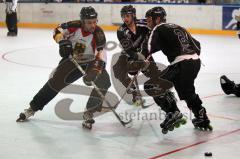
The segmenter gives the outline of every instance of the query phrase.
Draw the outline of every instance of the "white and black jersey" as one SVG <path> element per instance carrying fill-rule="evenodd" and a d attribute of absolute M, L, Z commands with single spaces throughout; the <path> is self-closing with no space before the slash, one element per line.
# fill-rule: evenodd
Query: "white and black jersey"
<path fill-rule="evenodd" d="M 154 28 L 149 38 L 148 45 L 148 49 L 150 54 L 154 53 L 161 50 L 167 57 L 169 62 L 173 62 L 177 56 L 186 55 L 191 55 L 196 54 L 200 55 L 200 43 L 190 35 L 186 29 L 178 25 L 169 23 L 161 23 Z"/>
<path fill-rule="evenodd" d="M 81 57 L 84 55 L 97 55 L 98 51 L 103 51 L 104 61 L 107 62 L 106 57 L 106 53 L 104 49 L 104 48 L 106 44 L 106 40 L 105 35 L 102 29 L 98 26 L 96 26 L 96 30 L 92 33 L 84 31 L 82 22 L 79 20 L 75 20 L 77 21 L 68 21 L 70 22 L 60 24 L 57 28 L 55 28 L 53 37 L 56 41 L 55 37 L 59 34 L 62 34 L 64 39 L 71 41 L 73 48 L 73 55 L 77 60 L 81 61 Z"/>
<path fill-rule="evenodd" d="M 125 53 L 126 52 L 130 57 L 134 54 L 138 52 L 140 52 L 144 54 L 144 55 L 147 54 L 147 44 L 148 38 L 150 34 L 150 30 L 147 26 L 145 21 L 141 20 L 136 20 L 135 25 L 136 23 L 136 32 L 134 33 L 128 28 L 126 24 L 124 24 L 118 29 L 117 34 L 118 39 Z"/>
<path fill-rule="evenodd" d="M 18 0 L 5 0 L 6 6 L 6 12 L 9 13 L 16 12 L 17 4 Z"/>

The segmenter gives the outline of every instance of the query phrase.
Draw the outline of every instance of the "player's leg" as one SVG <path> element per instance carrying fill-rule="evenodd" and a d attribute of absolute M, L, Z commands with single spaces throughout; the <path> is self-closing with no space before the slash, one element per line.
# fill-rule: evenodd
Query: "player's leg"
<path fill-rule="evenodd" d="M 128 63 L 128 57 L 125 55 L 121 54 L 119 57 L 118 61 L 116 63 L 113 67 L 113 71 L 115 78 L 119 80 L 124 86 L 126 88 L 127 88 L 132 79 L 129 77 L 129 73 L 127 65 Z M 134 84 L 133 83 L 129 90 L 127 90 L 128 95 L 129 94 L 132 94 L 133 95 L 132 100 L 134 103 L 136 92 L 136 88 Z"/>
<path fill-rule="evenodd" d="M 212 129 L 210 125 L 210 121 L 207 115 L 206 109 L 202 106 L 202 102 L 198 95 L 196 94 L 195 89 L 194 83 L 195 79 L 197 76 L 200 69 L 201 64 L 201 60 L 186 60 L 179 63 L 180 67 L 180 72 L 179 79 L 175 84 L 176 91 L 178 92 L 179 97 L 181 100 L 185 100 L 189 109 L 192 110 L 193 113 L 195 117 L 192 121 L 195 127 L 206 129 Z"/>
<path fill-rule="evenodd" d="M 17 12 L 13 12 L 11 16 L 12 16 L 12 23 L 11 21 L 12 25 L 11 23 L 12 27 L 12 36 L 17 36 L 18 31 L 17 24 Z"/>
<path fill-rule="evenodd" d="M 76 68 L 74 64 L 68 59 L 62 59 L 55 71 L 53 75 L 39 91 L 33 98 L 30 103 L 30 107 L 27 109 L 22 113 L 22 118 L 25 114 L 25 119 L 23 117 L 23 121 L 24 120 L 30 117 L 31 116 L 33 116 L 36 111 L 41 110 L 43 109 L 45 105 L 49 103 L 62 89 L 82 76 L 81 72 L 77 69 Z"/>
<path fill-rule="evenodd" d="M 186 119 L 184 119 L 183 115 L 179 110 L 177 106 L 176 99 L 174 95 L 169 89 L 173 86 L 172 83 L 174 83 L 176 78 L 178 77 L 178 71 L 179 71 L 178 67 L 173 66 L 169 66 L 164 72 L 161 72 L 161 74 L 158 78 L 154 77 L 148 81 L 146 82 L 144 87 L 147 94 L 153 97 L 154 100 L 158 106 L 160 106 L 163 111 L 166 112 L 166 116 L 164 120 L 160 125 L 161 129 L 162 127 L 162 131 L 165 135 L 169 130 L 171 131 L 175 128 L 173 127 L 178 127 L 182 124 L 186 124 Z M 169 81 L 171 85 L 167 89 L 163 89 L 164 87 L 168 85 Z"/>
<path fill-rule="evenodd" d="M 102 109 L 103 100 L 96 89 L 93 89 L 91 93 L 88 101 L 86 107 L 87 111 L 85 112 L 83 118 L 84 116 L 83 127 L 90 129 L 92 128 L 92 124 L 96 123 L 95 122 L 93 118 L 93 114 L 97 111 L 101 111 Z M 96 85 L 99 89 L 103 96 L 105 96 L 107 92 L 107 91 L 110 87 L 111 86 L 110 79 L 109 75 L 105 69 L 104 69 L 100 75 L 99 75 L 95 81 L 94 81 Z"/>

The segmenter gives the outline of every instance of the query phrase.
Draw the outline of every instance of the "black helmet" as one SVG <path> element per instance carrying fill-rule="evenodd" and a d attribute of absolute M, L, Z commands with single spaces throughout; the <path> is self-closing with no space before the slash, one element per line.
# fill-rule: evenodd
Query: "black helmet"
<path fill-rule="evenodd" d="M 126 14 L 131 14 L 135 15 L 136 13 L 136 9 L 131 5 L 126 5 L 128 6 L 124 6 L 121 10 L 121 16 L 125 15 Z"/>
<path fill-rule="evenodd" d="M 153 8 L 148 10 L 145 15 L 146 19 L 148 17 L 153 17 L 151 18 L 156 19 L 158 17 L 160 17 L 162 22 L 165 22 L 166 21 L 166 17 L 167 15 L 165 9 L 161 7 L 155 7 Z"/>
<path fill-rule="evenodd" d="M 80 18 L 81 20 L 88 19 L 92 19 L 97 18 L 98 14 L 97 13 L 93 7 L 89 6 L 90 7 L 83 7 L 80 12 Z"/>

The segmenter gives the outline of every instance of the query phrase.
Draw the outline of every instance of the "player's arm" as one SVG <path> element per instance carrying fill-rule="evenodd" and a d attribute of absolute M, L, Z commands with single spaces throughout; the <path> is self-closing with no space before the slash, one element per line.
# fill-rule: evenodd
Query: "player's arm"
<path fill-rule="evenodd" d="M 159 41 L 160 35 L 158 28 L 157 28 L 153 30 L 149 38 L 148 43 L 148 50 L 149 54 L 152 54 L 156 52 L 161 50 L 161 49 Z"/>
<path fill-rule="evenodd" d="M 124 29 L 123 31 L 122 27 L 120 27 L 117 32 L 117 37 L 125 53 L 126 53 L 130 56 L 132 56 L 134 53 L 134 48 L 135 50 L 133 43 L 125 34 Z"/>
<path fill-rule="evenodd" d="M 18 0 L 13 0 L 12 2 L 13 4 L 11 10 L 13 12 L 15 12 L 17 7 L 17 4 Z"/>
<path fill-rule="evenodd" d="M 236 16 L 235 15 L 235 19 L 237 20 L 237 27 L 238 33 L 237 33 L 240 40 L 240 15 Z"/>
<path fill-rule="evenodd" d="M 131 58 L 137 60 L 141 60 L 139 59 L 144 57 L 144 56 L 140 54 L 137 51 L 136 53 L 136 48 L 142 46 L 139 43 L 143 37 L 142 36 L 138 37 L 138 39 L 133 42 L 132 40 L 127 37 L 121 27 L 120 27 L 117 32 L 117 36 L 120 43 L 123 49 L 123 53 L 128 55 Z"/>
<path fill-rule="evenodd" d="M 54 30 L 54 32 L 53 37 L 56 42 L 59 43 L 59 41 L 67 39 L 70 35 L 72 33 L 78 28 L 81 27 L 81 22 L 78 20 L 74 21 L 71 21 L 64 23 L 58 25 Z"/>
<path fill-rule="evenodd" d="M 238 21 L 237 24 L 238 32 L 238 36 L 240 40 L 240 21 Z"/>
<path fill-rule="evenodd" d="M 238 33 L 237 33 L 240 40 L 240 21 L 237 22 L 237 27 Z"/>
<path fill-rule="evenodd" d="M 68 39 L 74 31 L 80 27 L 81 27 L 81 23 L 78 19 L 77 21 L 72 21 L 58 25 L 58 27 L 54 29 L 54 32 L 53 37 L 57 44 L 58 42 L 59 46 L 59 52 L 60 56 L 65 58 L 69 56 L 70 54 L 71 56 L 73 52 L 72 43 Z"/>
<path fill-rule="evenodd" d="M 104 60 L 104 48 L 106 44 L 106 39 L 105 35 L 103 31 L 100 27 L 97 27 L 94 33 L 94 37 L 96 50 L 95 60 L 93 62 L 89 63 L 88 70 L 87 68 L 87 73 L 83 78 L 83 80 L 85 84 L 90 86 L 92 83 L 93 82 L 95 81 L 105 68 L 106 66 L 106 64 Z"/>
<path fill-rule="evenodd" d="M 192 43 L 195 47 L 196 48 L 196 52 L 199 56 L 201 52 L 201 46 L 200 42 L 191 36 L 190 39 L 191 37 Z M 189 35 L 190 35 L 190 34 L 189 33 Z"/>
<path fill-rule="evenodd" d="M 97 27 L 95 32 L 94 36 L 96 43 L 96 51 L 97 51 L 96 55 L 96 59 L 104 61 L 104 54 L 103 56 L 104 52 L 104 48 L 106 44 L 106 39 L 105 35 L 103 31 L 100 27 Z"/>

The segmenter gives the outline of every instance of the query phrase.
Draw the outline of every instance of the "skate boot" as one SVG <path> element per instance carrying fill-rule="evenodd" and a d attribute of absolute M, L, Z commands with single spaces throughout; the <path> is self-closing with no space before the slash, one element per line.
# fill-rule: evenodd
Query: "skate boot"
<path fill-rule="evenodd" d="M 13 36 L 11 37 L 16 36 L 17 36 L 17 33 L 13 32 L 9 32 L 8 31 L 7 36 Z"/>
<path fill-rule="evenodd" d="M 210 121 L 206 113 L 206 109 L 203 107 L 198 113 L 198 114 L 194 116 L 197 118 L 192 119 L 192 122 L 195 128 L 198 129 L 206 131 L 208 130 L 211 131 L 213 130 L 213 128 L 210 124 Z"/>
<path fill-rule="evenodd" d="M 144 98 L 143 100 L 142 97 L 137 91 L 133 91 L 132 94 L 133 98 L 132 99 L 133 105 L 138 106 L 142 106 L 145 102 Z"/>
<path fill-rule="evenodd" d="M 236 84 L 235 95 L 238 97 L 240 97 L 240 84 Z"/>
<path fill-rule="evenodd" d="M 179 128 L 182 125 L 186 124 L 186 122 L 187 122 L 185 118 L 184 118 L 182 113 L 178 111 L 174 111 L 176 112 L 170 112 L 166 114 L 166 118 L 165 119 L 160 125 L 161 129 L 162 127 L 162 132 L 163 134 L 167 134 L 169 130 L 170 131 L 173 131 L 175 126 L 175 128 Z"/>
<path fill-rule="evenodd" d="M 20 113 L 19 118 L 15 121 L 18 122 L 24 122 L 25 121 L 30 117 L 34 115 L 36 111 L 32 110 L 32 109 L 30 106 L 28 109 L 24 109 L 24 112 Z"/>
<path fill-rule="evenodd" d="M 224 75 L 220 77 L 220 82 L 222 89 L 223 90 L 225 94 L 229 95 L 230 94 L 234 94 L 237 86 L 236 85 L 234 82 L 235 81 L 232 81 L 229 79 Z"/>
<path fill-rule="evenodd" d="M 96 122 L 95 121 L 93 118 L 93 113 L 90 111 L 88 111 L 84 113 L 83 118 L 84 120 L 82 124 L 82 127 L 90 130 L 92 129 L 92 125 Z"/>
<path fill-rule="evenodd" d="M 136 106 L 140 106 L 146 102 L 144 101 L 146 100 L 142 99 L 142 97 L 138 90 L 137 90 L 135 85 L 132 85 L 127 91 L 128 94 L 132 94 L 132 104 Z"/>

